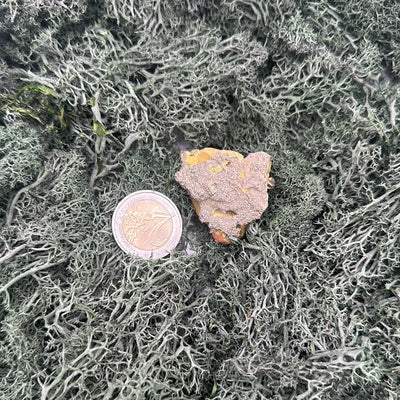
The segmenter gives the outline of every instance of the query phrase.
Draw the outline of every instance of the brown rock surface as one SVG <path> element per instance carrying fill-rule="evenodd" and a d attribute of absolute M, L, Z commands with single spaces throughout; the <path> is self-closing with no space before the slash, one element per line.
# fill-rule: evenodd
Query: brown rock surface
<path fill-rule="evenodd" d="M 239 153 L 231 151 L 206 148 L 201 150 L 185 151 L 181 153 L 182 167 L 175 175 L 176 179 L 189 193 L 201 222 L 207 223 L 216 240 L 226 244 L 230 242 L 227 236 L 236 237 L 243 237 L 245 231 L 245 227 L 254 220 L 259 219 L 268 205 L 268 196 L 267 189 L 274 185 L 269 175 L 271 164 L 270 156 L 263 152 L 252 153 L 245 158 Z"/>

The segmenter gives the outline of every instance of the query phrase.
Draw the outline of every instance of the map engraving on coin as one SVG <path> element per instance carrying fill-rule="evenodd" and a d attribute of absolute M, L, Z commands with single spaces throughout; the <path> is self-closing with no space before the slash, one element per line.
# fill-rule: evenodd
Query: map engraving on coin
<path fill-rule="evenodd" d="M 125 197 L 118 205 L 113 215 L 112 224 L 113 233 L 116 241 L 121 248 L 127 253 L 137 255 L 145 259 L 152 258 L 160 258 L 165 256 L 176 246 L 180 239 L 182 231 L 182 222 L 180 214 L 176 206 L 169 198 L 158 192 L 147 190 L 133 193 Z"/>

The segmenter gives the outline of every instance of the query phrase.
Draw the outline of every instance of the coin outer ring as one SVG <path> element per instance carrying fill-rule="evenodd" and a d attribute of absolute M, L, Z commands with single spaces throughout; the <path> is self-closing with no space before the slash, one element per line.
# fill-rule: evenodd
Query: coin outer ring
<path fill-rule="evenodd" d="M 170 199 L 160 192 L 149 190 L 141 190 L 128 195 L 120 201 L 114 212 L 112 220 L 112 228 L 114 237 L 117 243 L 122 250 L 127 253 L 137 255 L 143 259 L 147 259 L 151 258 L 156 259 L 164 257 L 174 249 L 180 240 L 182 232 L 182 219 L 179 211 L 175 204 Z M 173 226 L 171 235 L 167 242 L 161 247 L 152 251 L 148 251 L 137 248 L 130 243 L 129 243 L 124 234 L 122 224 L 124 216 L 127 211 L 132 205 L 145 200 L 156 202 L 165 207 L 171 215 Z"/>

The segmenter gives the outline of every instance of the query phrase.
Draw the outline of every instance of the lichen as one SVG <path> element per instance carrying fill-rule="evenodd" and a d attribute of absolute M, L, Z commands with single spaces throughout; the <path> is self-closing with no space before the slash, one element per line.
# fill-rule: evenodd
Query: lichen
<path fill-rule="evenodd" d="M 6 0 L 0 4 L 0 100 L 12 98 L 22 86 L 46 88 L 56 95 L 55 108 L 68 114 L 68 146 L 52 146 L 41 123 L 23 112 L 50 98 L 32 90 L 23 109 L 2 108 L 0 117 L 1 187 L 0 266 L 0 393 L 6 399 L 208 399 L 396 398 L 400 392 L 399 292 L 400 234 L 399 50 L 398 7 L 389 2 L 361 1 L 189 1 L 90 0 L 58 2 Z M 268 212 L 249 226 L 244 239 L 222 247 L 209 237 L 208 229 L 198 221 L 186 192 L 172 177 L 179 168 L 179 150 L 207 147 L 234 149 L 244 154 L 264 151 L 271 156 L 276 187 L 270 194 Z M 180 208 L 184 225 L 182 242 L 167 259 L 145 261 L 122 253 L 113 239 L 110 221 L 116 205 L 125 195 L 140 189 L 154 189 L 168 195 Z M 196 254 L 186 254 L 187 242 Z"/>

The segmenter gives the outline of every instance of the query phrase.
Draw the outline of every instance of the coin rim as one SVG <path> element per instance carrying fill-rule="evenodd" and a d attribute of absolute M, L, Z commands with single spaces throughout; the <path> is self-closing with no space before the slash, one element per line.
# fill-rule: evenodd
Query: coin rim
<path fill-rule="evenodd" d="M 157 191 L 149 190 L 141 190 L 132 193 L 124 197 L 117 205 L 114 211 L 112 219 L 112 229 L 114 238 L 118 245 L 125 253 L 139 256 L 144 259 L 158 259 L 163 257 L 170 253 L 176 246 L 178 244 L 182 234 L 182 217 L 177 207 L 173 201 L 165 195 Z M 118 235 L 124 236 L 122 229 L 122 224 L 120 224 L 116 221 L 119 211 L 124 204 L 128 203 L 129 207 L 143 200 L 150 200 L 164 206 L 172 216 L 173 227 L 171 235 L 166 244 L 159 248 L 153 251 L 143 250 L 137 248 L 128 242 L 121 242 L 121 237 Z"/>

